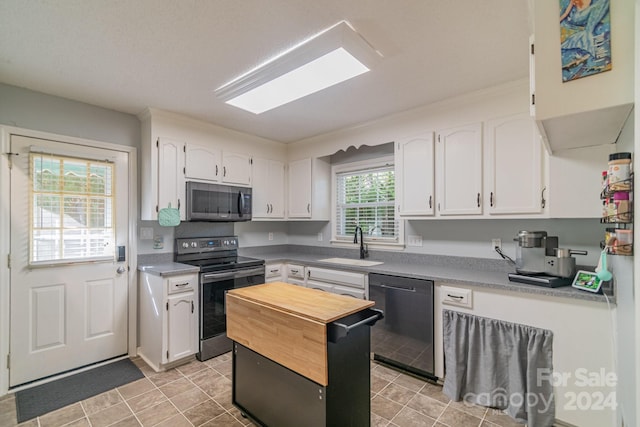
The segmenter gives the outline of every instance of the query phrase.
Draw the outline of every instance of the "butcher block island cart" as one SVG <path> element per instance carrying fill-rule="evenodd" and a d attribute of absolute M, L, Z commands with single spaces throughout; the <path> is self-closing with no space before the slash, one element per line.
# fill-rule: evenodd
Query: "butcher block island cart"
<path fill-rule="evenodd" d="M 358 427 L 370 425 L 370 327 L 383 316 L 382 312 L 371 308 L 374 302 L 329 293 L 280 282 L 266 284 L 231 290 L 227 292 L 227 336 L 233 340 L 233 403 L 246 416 L 260 425 L 275 427 L 325 426 Z"/>

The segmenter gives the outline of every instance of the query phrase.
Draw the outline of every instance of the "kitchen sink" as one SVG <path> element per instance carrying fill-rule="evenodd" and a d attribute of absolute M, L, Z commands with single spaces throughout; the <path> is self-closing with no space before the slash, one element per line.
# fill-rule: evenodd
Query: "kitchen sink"
<path fill-rule="evenodd" d="M 325 259 L 318 260 L 324 262 L 340 264 L 358 266 L 372 266 L 376 265 L 383 264 L 383 262 L 377 261 L 371 261 L 359 259 L 339 258 L 329 258 Z"/>

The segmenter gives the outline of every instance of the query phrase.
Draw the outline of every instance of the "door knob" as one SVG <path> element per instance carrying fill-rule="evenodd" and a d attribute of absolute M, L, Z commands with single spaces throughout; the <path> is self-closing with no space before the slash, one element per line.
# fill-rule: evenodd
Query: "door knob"
<path fill-rule="evenodd" d="M 119 266 L 116 271 L 119 274 L 121 274 L 125 272 L 126 271 L 125 267 L 121 266 Z"/>

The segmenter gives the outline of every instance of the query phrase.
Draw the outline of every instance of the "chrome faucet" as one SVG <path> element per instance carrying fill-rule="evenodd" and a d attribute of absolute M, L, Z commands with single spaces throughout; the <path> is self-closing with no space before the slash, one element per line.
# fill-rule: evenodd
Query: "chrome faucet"
<path fill-rule="evenodd" d="M 358 230 L 360 233 L 360 259 L 365 259 L 368 255 L 368 250 L 364 244 L 363 233 L 362 229 L 360 226 L 356 226 L 354 236 L 354 244 L 358 244 Z"/>

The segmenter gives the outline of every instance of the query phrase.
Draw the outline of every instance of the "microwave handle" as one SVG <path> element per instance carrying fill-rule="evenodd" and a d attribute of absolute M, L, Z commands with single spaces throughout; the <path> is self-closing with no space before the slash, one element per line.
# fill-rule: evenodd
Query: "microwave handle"
<path fill-rule="evenodd" d="M 239 217 L 242 217 L 244 212 L 245 204 L 244 196 L 242 191 L 239 191 L 238 200 L 238 205 Z"/>

